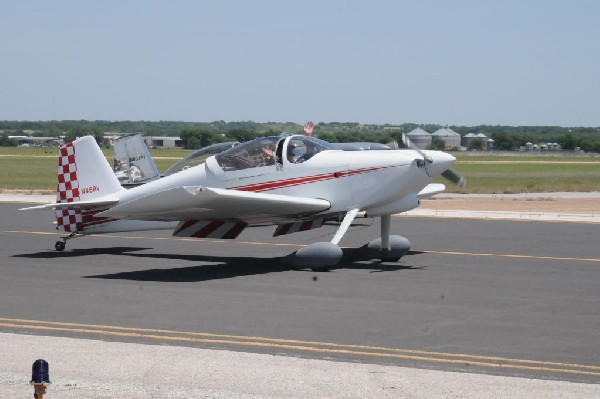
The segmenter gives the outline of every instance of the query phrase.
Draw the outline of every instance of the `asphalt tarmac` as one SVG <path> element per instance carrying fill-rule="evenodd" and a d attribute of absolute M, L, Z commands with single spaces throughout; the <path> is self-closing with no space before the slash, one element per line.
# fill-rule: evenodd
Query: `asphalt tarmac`
<path fill-rule="evenodd" d="M 282 264 L 278 259 L 311 242 L 331 240 L 336 225 L 293 235 L 271 238 L 274 228 L 247 229 L 235 242 L 172 238 L 168 232 L 129 233 L 71 239 L 62 254 L 53 249 L 59 234 L 53 231 L 51 212 L 17 212 L 23 204 L 0 204 L 1 229 L 0 332 L 33 334 L 231 350 L 330 360 L 594 383 L 600 382 L 600 257 L 596 224 L 409 217 L 392 217 L 392 233 L 406 236 L 413 244 L 413 252 L 395 264 L 358 260 L 353 249 L 379 236 L 378 220 L 358 219 L 339 244 L 348 248 L 340 265 L 330 272 L 295 270 Z"/>

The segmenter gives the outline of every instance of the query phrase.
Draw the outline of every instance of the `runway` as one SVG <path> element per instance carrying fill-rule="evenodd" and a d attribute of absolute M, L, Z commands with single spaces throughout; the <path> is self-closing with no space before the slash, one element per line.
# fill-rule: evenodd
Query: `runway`
<path fill-rule="evenodd" d="M 600 289 L 600 256 L 596 224 L 457 219 L 451 218 L 393 217 L 392 232 L 409 238 L 414 250 L 397 264 L 355 260 L 351 251 L 378 236 L 378 221 L 359 219 L 340 243 L 347 248 L 338 268 L 325 273 L 291 269 L 277 259 L 311 242 L 331 239 L 335 226 L 272 239 L 273 228 L 248 229 L 235 241 L 221 241 L 171 238 L 168 232 L 141 233 L 86 237 L 69 241 L 65 253 L 54 252 L 53 247 L 58 235 L 52 231 L 50 212 L 18 212 L 19 204 L 0 204 L 2 248 L 0 291 L 0 332 L 34 334 L 230 350 L 318 359 L 583 382 L 600 383 Z"/>

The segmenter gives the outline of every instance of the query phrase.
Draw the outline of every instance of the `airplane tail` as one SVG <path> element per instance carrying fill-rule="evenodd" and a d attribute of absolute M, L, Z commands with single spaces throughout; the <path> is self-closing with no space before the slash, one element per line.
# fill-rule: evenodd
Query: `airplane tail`
<path fill-rule="evenodd" d="M 65 205 L 55 207 L 55 214 L 57 230 L 68 232 L 83 232 L 87 224 L 94 219 L 93 215 L 108 204 L 116 202 L 114 198 L 117 193 L 124 190 L 120 184 L 112 169 L 92 136 L 86 136 L 69 143 L 59 149 L 58 179 L 56 203 Z"/>

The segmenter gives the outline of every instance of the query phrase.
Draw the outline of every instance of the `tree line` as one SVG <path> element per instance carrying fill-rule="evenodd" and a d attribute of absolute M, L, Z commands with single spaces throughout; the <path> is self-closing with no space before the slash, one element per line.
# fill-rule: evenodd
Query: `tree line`
<path fill-rule="evenodd" d="M 249 121 L 235 122 L 216 121 L 210 122 L 152 121 L 101 121 L 68 120 L 64 121 L 0 121 L 0 145 L 11 145 L 16 144 L 7 137 L 11 135 L 21 135 L 32 131 L 34 136 L 52 137 L 65 136 L 67 142 L 84 135 L 93 135 L 100 144 L 104 144 L 104 135 L 114 133 L 139 133 L 152 136 L 177 136 L 181 138 L 185 147 L 189 149 L 194 149 L 215 143 L 227 141 L 237 141 L 241 142 L 268 135 L 278 135 L 283 132 L 303 134 L 303 125 L 291 122 L 269 122 L 261 123 Z M 564 149 L 572 149 L 578 147 L 587 152 L 600 152 L 600 127 L 518 126 L 481 125 L 479 126 L 448 126 L 453 130 L 462 135 L 469 133 L 482 133 L 495 140 L 495 148 L 501 150 L 515 150 L 529 142 L 534 143 L 556 142 Z M 431 133 L 445 126 L 432 124 L 422 124 L 406 123 L 398 125 L 383 124 L 379 125 L 370 124 L 366 125 L 353 122 L 320 122 L 315 125 L 314 134 L 324 140 L 331 142 L 342 142 L 363 141 L 385 143 L 395 141 L 401 144 L 402 133 L 407 133 L 419 127 Z M 440 146 L 434 139 L 433 147 Z"/>

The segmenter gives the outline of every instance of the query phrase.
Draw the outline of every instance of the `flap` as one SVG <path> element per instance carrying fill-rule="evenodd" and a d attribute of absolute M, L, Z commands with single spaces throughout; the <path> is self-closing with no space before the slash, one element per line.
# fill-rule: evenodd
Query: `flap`
<path fill-rule="evenodd" d="M 174 221 L 191 219 L 206 220 L 229 220 L 250 221 L 271 220 L 278 217 L 287 217 L 321 212 L 330 208 L 330 203 L 322 199 L 307 198 L 215 188 L 195 186 L 185 186 L 154 193 L 125 203 L 98 214 L 97 216 L 133 219 Z"/>

